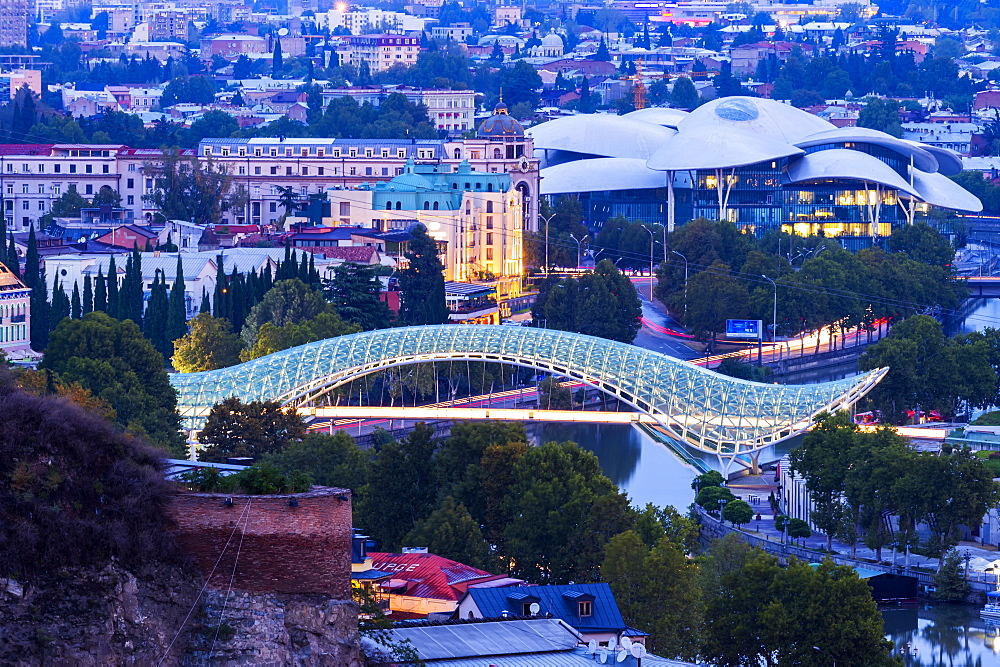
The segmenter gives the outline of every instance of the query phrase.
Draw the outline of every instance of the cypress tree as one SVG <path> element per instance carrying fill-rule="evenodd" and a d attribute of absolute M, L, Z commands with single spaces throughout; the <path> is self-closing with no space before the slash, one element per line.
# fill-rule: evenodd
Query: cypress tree
<path fill-rule="evenodd" d="M 167 329 L 167 323 L 169 304 L 166 286 L 166 279 L 161 270 L 157 270 L 151 290 L 150 302 L 146 318 L 148 335 L 154 347 L 167 359 L 172 355 L 172 342 L 168 340 Z"/>
<path fill-rule="evenodd" d="M 107 282 L 107 305 L 106 312 L 113 318 L 120 319 L 121 315 L 120 308 L 119 287 L 117 277 L 117 269 L 114 255 L 110 255 L 109 272 L 106 278 Z"/>
<path fill-rule="evenodd" d="M 207 293 L 207 289 L 203 287 L 203 291 L 199 313 L 207 313 L 211 314 L 211 308 L 209 298 Z"/>
<path fill-rule="evenodd" d="M 13 235 L 11 235 L 7 252 L 7 256 L 10 262 L 8 267 L 15 276 L 19 278 L 21 277 L 20 263 Z M 0 246 L 2 246 L 2 242 L 0 242 Z"/>
<path fill-rule="evenodd" d="M 447 323 L 449 315 L 445 297 L 444 274 L 444 267 L 438 255 L 437 242 L 428 235 L 425 227 L 419 225 L 414 227 L 408 251 L 405 255 L 409 265 L 400 272 L 401 306 L 399 316 L 402 323 L 409 326 Z"/>
<path fill-rule="evenodd" d="M 247 314 L 245 307 L 245 283 L 242 274 L 238 274 L 234 266 L 230 279 L 228 296 L 230 305 L 230 320 L 232 324 L 232 330 L 238 334 L 241 330 L 245 321 Z"/>
<path fill-rule="evenodd" d="M 48 300 L 47 289 L 44 272 L 36 275 L 36 281 L 31 293 L 30 302 L 31 313 L 30 324 L 30 336 L 32 349 L 39 353 L 46 348 L 48 343 L 50 306 Z"/>
<path fill-rule="evenodd" d="M 49 333 L 64 319 L 70 316 L 71 312 L 71 304 L 61 284 L 54 277 L 53 289 L 49 317 Z"/>
<path fill-rule="evenodd" d="M 227 299 L 227 277 L 224 270 L 224 256 L 219 254 L 216 261 L 217 267 L 215 283 L 214 300 L 214 316 L 220 318 L 229 318 L 229 311 Z"/>
<path fill-rule="evenodd" d="M 82 305 L 82 314 L 85 315 L 93 311 L 93 292 L 92 281 L 89 274 L 84 277 L 84 283 Z"/>
<path fill-rule="evenodd" d="M 132 272 L 127 296 L 128 306 L 128 319 L 132 319 L 141 329 L 143 326 L 143 285 L 141 261 L 142 261 L 141 253 L 136 248 L 132 254 Z"/>
<path fill-rule="evenodd" d="M 102 268 L 100 267 L 96 278 L 94 298 L 94 310 L 105 312 L 107 311 L 107 289 L 106 281 L 102 273 Z"/>
<path fill-rule="evenodd" d="M 276 39 L 272 57 L 272 77 L 277 78 L 278 74 L 281 72 L 283 64 L 283 56 L 280 41 L 280 39 Z"/>
<path fill-rule="evenodd" d="M 270 264 L 268 263 L 261 275 L 257 297 L 258 304 L 263 299 L 265 293 L 273 287 L 273 279 Z"/>
<path fill-rule="evenodd" d="M 70 316 L 74 319 L 78 319 L 82 317 L 82 308 L 80 292 L 78 283 L 75 281 L 72 295 Z"/>
<path fill-rule="evenodd" d="M 26 286 L 33 288 L 38 283 L 40 275 L 40 265 L 37 247 L 37 241 L 33 223 L 29 227 L 29 234 L 25 260 L 25 266 L 23 280 Z"/>
<path fill-rule="evenodd" d="M 320 286 L 320 277 L 318 272 L 315 267 L 315 256 L 313 253 L 309 253 L 309 266 L 308 268 L 310 281 L 307 283 L 317 288 Z"/>
<path fill-rule="evenodd" d="M 178 254 L 175 280 L 170 291 L 166 326 L 167 338 L 170 344 L 186 334 L 186 323 L 185 285 L 181 255 Z"/>
<path fill-rule="evenodd" d="M 304 283 L 308 285 L 311 284 L 311 276 L 309 268 L 309 263 L 307 255 L 311 256 L 310 252 L 304 250 L 298 269 L 297 277 Z"/>

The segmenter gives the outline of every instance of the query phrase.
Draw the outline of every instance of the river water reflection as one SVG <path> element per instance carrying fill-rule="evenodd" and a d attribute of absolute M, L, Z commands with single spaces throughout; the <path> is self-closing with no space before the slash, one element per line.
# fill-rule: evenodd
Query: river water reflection
<path fill-rule="evenodd" d="M 984 666 L 1000 665 L 1000 627 L 987 625 L 979 616 L 980 607 L 971 605 L 926 604 L 916 608 L 882 610 L 886 635 L 894 644 L 896 654 L 900 656 L 900 650 L 909 644 L 910 652 L 903 655 L 904 664 L 916 666 Z"/>

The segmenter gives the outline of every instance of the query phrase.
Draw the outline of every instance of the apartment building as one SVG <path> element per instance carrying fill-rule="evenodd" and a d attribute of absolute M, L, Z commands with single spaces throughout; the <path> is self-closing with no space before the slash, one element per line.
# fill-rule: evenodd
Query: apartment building
<path fill-rule="evenodd" d="M 371 35 L 349 36 L 343 37 L 341 45 L 337 49 L 340 64 L 350 64 L 358 68 L 365 62 L 373 73 L 383 71 L 397 64 L 410 65 L 415 64 L 420 48 L 420 41 L 418 37 L 409 37 L 404 35 L 384 34 L 369 34 Z"/>
<path fill-rule="evenodd" d="M 519 196 L 524 229 L 537 230 L 539 179 L 538 161 L 533 157 L 532 140 L 520 131 L 497 133 L 498 122 L 485 122 L 476 138 L 449 140 L 384 140 L 307 138 L 205 139 L 195 151 L 185 151 L 225 166 L 236 185 L 244 187 L 249 195 L 246 208 L 226 210 L 221 223 L 275 225 L 284 213 L 280 195 L 287 187 L 304 199 L 308 194 L 325 194 L 329 188 L 348 189 L 386 181 L 403 174 L 409 160 L 418 165 L 440 165 L 456 173 L 464 161 L 475 171 L 510 176 L 511 190 Z M 45 144 L 41 145 L 0 145 L 0 189 L 3 213 L 10 231 L 24 231 L 50 209 L 52 203 L 72 186 L 89 200 L 106 184 L 122 195 L 122 207 L 129 210 L 135 221 L 151 220 L 156 213 L 142 198 L 155 189 L 155 176 L 150 167 L 158 162 L 163 153 L 155 149 L 136 149 L 120 145 Z"/>
<path fill-rule="evenodd" d="M 341 87 L 323 90 L 322 95 L 324 106 L 334 99 L 349 97 L 353 99 L 359 104 L 369 103 L 377 108 L 392 93 L 402 94 L 412 103 L 426 106 L 429 119 L 436 129 L 445 131 L 449 134 L 457 135 L 474 127 L 477 93 L 472 90 L 456 90 L 425 88 L 391 85 L 371 85 L 367 86 Z"/>
<path fill-rule="evenodd" d="M 29 11 L 29 4 L 27 0 L 0 0 L 0 44 L 7 46 L 14 46 L 27 47 L 27 34 Z"/>

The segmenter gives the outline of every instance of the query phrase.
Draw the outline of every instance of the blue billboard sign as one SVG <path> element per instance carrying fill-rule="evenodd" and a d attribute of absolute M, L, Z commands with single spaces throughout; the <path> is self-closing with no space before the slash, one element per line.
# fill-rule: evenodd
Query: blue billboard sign
<path fill-rule="evenodd" d="M 761 320 L 729 319 L 726 324 L 726 338 L 746 340 L 759 340 L 761 336 L 762 326 Z"/>

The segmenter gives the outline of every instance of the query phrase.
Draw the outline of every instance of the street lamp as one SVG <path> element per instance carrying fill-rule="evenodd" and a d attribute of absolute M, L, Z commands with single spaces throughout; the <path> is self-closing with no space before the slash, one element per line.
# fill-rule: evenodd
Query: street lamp
<path fill-rule="evenodd" d="M 539 218 L 545 222 L 545 242 L 544 246 L 545 250 L 545 256 L 544 260 L 545 266 L 545 274 L 548 278 L 549 268 L 549 253 L 548 249 L 549 243 L 549 227 L 550 221 L 558 214 L 554 213 L 547 218 L 539 214 Z"/>
<path fill-rule="evenodd" d="M 570 236 L 577 244 L 578 248 L 576 268 L 579 269 L 581 262 L 581 244 L 590 237 L 588 235 L 584 235 L 581 239 L 577 239 L 574 234 L 570 234 Z"/>
<path fill-rule="evenodd" d="M 831 660 L 831 667 L 836 667 L 836 663 L 834 659 L 827 653 L 824 650 L 817 646 L 811 647 L 816 650 Z"/>
<path fill-rule="evenodd" d="M 654 242 L 655 236 L 652 229 L 642 224 L 642 228 L 648 232 L 650 236 L 650 272 L 649 295 L 650 302 L 652 302 L 653 296 L 653 283 L 654 261 Z"/>
<path fill-rule="evenodd" d="M 679 256 L 683 259 L 684 263 L 684 317 L 686 322 L 688 299 L 688 295 L 687 291 L 688 285 L 688 261 L 685 255 L 675 250 L 670 250 L 670 252 Z"/>
<path fill-rule="evenodd" d="M 776 282 L 772 279 L 767 276 L 762 274 L 762 277 L 771 283 L 774 289 L 773 313 L 772 336 L 772 343 L 775 343 L 776 339 L 776 319 L 777 297 L 777 289 Z"/>
<path fill-rule="evenodd" d="M 727 502 L 727 500 L 723 498 L 718 499 L 719 506 L 720 518 L 720 522 L 724 525 L 725 521 L 723 517 L 723 512 L 724 506 Z"/>

